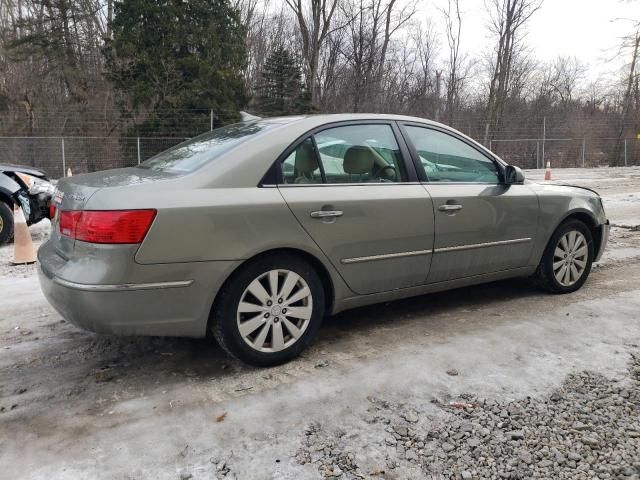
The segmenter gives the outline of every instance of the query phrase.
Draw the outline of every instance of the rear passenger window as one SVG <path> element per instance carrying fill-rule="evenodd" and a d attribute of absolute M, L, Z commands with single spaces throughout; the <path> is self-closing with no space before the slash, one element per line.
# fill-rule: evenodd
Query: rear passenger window
<path fill-rule="evenodd" d="M 315 135 L 316 144 L 324 170 L 327 183 L 365 183 L 398 182 L 405 181 L 406 177 L 399 148 L 392 129 L 390 125 L 380 124 L 370 124 L 368 125 L 352 125 L 324 130 Z"/>
<path fill-rule="evenodd" d="M 323 183 L 322 166 L 325 183 L 382 183 L 406 181 L 406 174 L 400 151 L 391 126 L 386 124 L 365 124 L 331 128 L 320 132 L 314 136 L 315 146 L 311 138 L 305 139 L 282 163 L 283 183 L 288 184 L 316 184 Z"/>
<path fill-rule="evenodd" d="M 322 178 L 317 155 L 311 138 L 307 138 L 283 161 L 282 166 L 283 180 L 285 184 L 307 184 L 322 183 Z"/>

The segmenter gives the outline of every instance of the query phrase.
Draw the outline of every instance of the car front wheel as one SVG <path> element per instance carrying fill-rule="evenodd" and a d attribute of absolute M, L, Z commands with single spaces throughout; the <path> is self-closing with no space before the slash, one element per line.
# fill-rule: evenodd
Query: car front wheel
<path fill-rule="evenodd" d="M 12 239 L 13 235 L 13 213 L 11 208 L 4 202 L 0 201 L 0 245 L 8 242 Z"/>
<path fill-rule="evenodd" d="M 538 283 L 544 288 L 553 293 L 568 293 L 578 290 L 585 282 L 590 272 L 594 255 L 594 248 L 592 234 L 588 227 L 582 222 L 578 220 L 569 220 L 559 226 L 552 236 L 543 255 L 541 262 L 536 273 Z"/>
<path fill-rule="evenodd" d="M 325 300 L 322 282 L 313 268 L 302 259 L 290 254 L 275 254 L 260 258 L 244 266 L 227 281 L 216 300 L 212 313 L 211 330 L 218 343 L 231 355 L 249 364 L 257 366 L 272 366 L 286 362 L 297 356 L 312 340 L 323 319 Z"/>

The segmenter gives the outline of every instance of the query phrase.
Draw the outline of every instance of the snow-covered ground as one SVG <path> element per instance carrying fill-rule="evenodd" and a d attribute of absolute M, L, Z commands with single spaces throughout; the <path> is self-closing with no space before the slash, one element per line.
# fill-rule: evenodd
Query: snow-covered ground
<path fill-rule="evenodd" d="M 65 323 L 41 295 L 33 267 L 9 267 L 10 247 L 0 248 L 0 477 L 44 479 L 112 478 L 129 479 L 297 479 L 338 478 L 414 479 L 429 478 L 534 478 L 615 478 L 640 474 L 640 463 L 635 466 L 628 452 L 640 451 L 640 412 L 636 392 L 638 367 L 628 365 L 640 342 L 640 230 L 640 168 L 620 169 L 554 170 L 554 181 L 584 185 L 600 191 L 613 227 L 609 250 L 584 287 L 573 295 L 551 296 L 532 288 L 526 280 L 500 282 L 353 310 L 327 320 L 315 344 L 296 361 L 271 369 L 253 369 L 230 359 L 210 340 L 107 337 L 81 331 Z M 527 178 L 542 179 L 543 171 L 528 171 Z M 596 372 L 585 376 L 566 378 L 582 370 Z M 618 423 L 615 412 L 625 412 L 624 425 Z M 46 224 L 36 230 L 46 234 Z M 587 412 L 598 401 L 599 409 Z"/>

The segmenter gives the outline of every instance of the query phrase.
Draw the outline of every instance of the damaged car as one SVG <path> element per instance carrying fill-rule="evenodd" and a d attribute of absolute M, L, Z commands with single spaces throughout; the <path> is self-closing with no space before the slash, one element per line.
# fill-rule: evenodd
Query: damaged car
<path fill-rule="evenodd" d="M 54 187 L 47 177 L 45 172 L 36 168 L 0 163 L 0 245 L 9 242 L 13 237 L 14 228 L 13 221 L 14 216 L 13 212 L 14 204 L 18 204 L 22 209 L 28 225 L 35 224 L 45 218 L 49 218 L 49 210 Z"/>

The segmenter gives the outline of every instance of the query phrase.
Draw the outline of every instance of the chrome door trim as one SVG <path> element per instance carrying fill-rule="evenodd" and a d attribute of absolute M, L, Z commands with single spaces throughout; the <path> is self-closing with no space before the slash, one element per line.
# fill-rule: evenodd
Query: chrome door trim
<path fill-rule="evenodd" d="M 344 212 L 340 210 L 322 210 L 318 211 L 314 211 L 309 214 L 313 218 L 331 218 L 338 217 L 342 216 Z"/>
<path fill-rule="evenodd" d="M 438 208 L 439 211 L 446 212 L 453 212 L 461 210 L 463 206 L 459 204 L 446 204 L 444 205 L 440 205 Z"/>
<path fill-rule="evenodd" d="M 145 283 L 108 284 L 86 284 L 69 281 L 56 276 L 53 276 L 52 281 L 58 285 L 77 290 L 86 291 L 103 292 L 120 291 L 143 290 L 155 289 L 178 288 L 188 287 L 195 282 L 193 280 Z"/>
<path fill-rule="evenodd" d="M 446 247 L 438 248 L 434 249 L 434 253 L 438 253 L 455 251 L 488 247 L 497 246 L 508 245 L 528 242 L 533 240 L 530 238 L 521 238 L 519 239 L 514 239 L 492 242 L 488 242 L 484 243 L 463 245 L 458 246 Z"/>
<path fill-rule="evenodd" d="M 343 264 L 350 264 L 357 263 L 380 260 L 395 258 L 409 257 L 413 256 L 428 255 L 432 253 L 432 250 L 421 250 L 417 251 L 411 251 L 377 255 L 358 257 L 342 259 L 341 262 Z"/>

